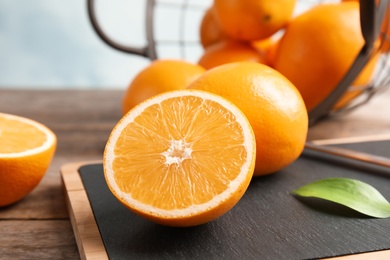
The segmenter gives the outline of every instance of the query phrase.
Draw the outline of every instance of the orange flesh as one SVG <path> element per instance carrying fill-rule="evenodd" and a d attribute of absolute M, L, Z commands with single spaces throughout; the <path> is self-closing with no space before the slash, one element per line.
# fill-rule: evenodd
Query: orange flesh
<path fill-rule="evenodd" d="M 189 206 L 205 203 L 226 190 L 232 180 L 238 176 L 247 157 L 247 152 L 243 145 L 244 139 L 241 127 L 230 112 L 216 102 L 196 97 L 186 98 L 180 102 L 173 102 L 169 99 L 147 108 L 131 123 L 124 130 L 126 134 L 122 133 L 116 144 L 113 166 L 115 170 L 115 180 L 121 190 L 131 195 L 134 199 L 157 208 L 167 210 L 188 208 Z M 193 107 L 199 107 L 194 114 Z M 143 189 L 139 189 L 142 185 Z"/>
<path fill-rule="evenodd" d="M 32 149 L 41 146 L 46 140 L 46 135 L 35 127 L 19 121 L 13 119 L 7 118 L 1 118 L 0 123 L 0 153 L 4 154 L 11 153 L 17 153 Z"/>

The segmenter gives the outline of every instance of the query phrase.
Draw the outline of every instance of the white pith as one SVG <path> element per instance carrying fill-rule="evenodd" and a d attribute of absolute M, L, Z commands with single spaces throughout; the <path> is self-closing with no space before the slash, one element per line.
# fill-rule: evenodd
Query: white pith
<path fill-rule="evenodd" d="M 191 148 L 191 144 L 188 143 L 183 140 L 171 140 L 171 145 L 168 150 L 162 153 L 162 155 L 166 158 L 166 162 L 164 162 L 168 165 L 175 164 L 180 164 L 186 159 L 190 159 L 191 157 L 192 150 Z"/>
<path fill-rule="evenodd" d="M 30 119 L 18 116 L 2 113 L 0 113 L 0 117 L 2 117 L 13 120 L 25 123 L 26 124 L 30 125 L 38 129 L 46 135 L 46 140 L 41 146 L 21 152 L 13 153 L 0 153 L 0 157 L 3 158 L 13 158 L 22 157 L 26 156 L 40 153 L 50 148 L 54 143 L 56 138 L 52 131 L 50 130 L 45 126 L 37 122 Z M 0 130 L 0 135 L 1 133 L 1 128 Z"/>

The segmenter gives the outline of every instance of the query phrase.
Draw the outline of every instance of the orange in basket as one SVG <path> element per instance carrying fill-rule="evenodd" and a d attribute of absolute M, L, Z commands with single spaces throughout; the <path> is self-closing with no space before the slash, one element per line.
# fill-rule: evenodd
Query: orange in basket
<path fill-rule="evenodd" d="M 222 30 L 215 16 L 215 11 L 211 6 L 210 8 L 206 10 L 201 21 L 200 30 L 200 40 L 203 47 L 204 48 L 228 38 L 224 32 Z"/>
<path fill-rule="evenodd" d="M 247 40 L 245 41 L 264 39 L 270 36 L 285 26 L 286 26 L 292 16 L 295 6 L 296 0 L 225 0 L 214 0 L 213 4 L 218 22 L 225 33 L 231 37 L 238 40 Z"/>
<path fill-rule="evenodd" d="M 268 61 L 266 57 L 266 53 L 259 51 L 253 47 L 250 43 L 241 42 L 230 40 L 225 40 L 207 47 L 197 63 L 206 69 L 210 69 L 220 65 L 233 62 L 244 61 L 251 61 L 266 64 Z"/>
<path fill-rule="evenodd" d="M 330 94 L 349 69 L 364 44 L 364 40 L 361 32 L 359 15 L 359 4 L 356 2 L 344 2 L 335 4 L 321 4 L 316 6 L 292 20 L 286 30 L 278 45 L 276 54 L 274 67 L 291 81 L 299 90 L 309 111 L 316 107 L 320 102 Z M 374 58 L 363 70 L 352 85 L 363 85 L 369 82 L 373 74 L 377 58 Z"/>

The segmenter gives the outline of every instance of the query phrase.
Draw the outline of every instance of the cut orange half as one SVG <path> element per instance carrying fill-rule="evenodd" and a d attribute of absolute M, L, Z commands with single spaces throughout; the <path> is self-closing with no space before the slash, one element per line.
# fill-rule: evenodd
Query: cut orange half
<path fill-rule="evenodd" d="M 135 107 L 120 120 L 111 133 L 105 149 L 103 163 L 105 176 L 109 189 L 126 207 L 145 218 L 163 225 L 174 226 L 193 226 L 205 223 L 218 218 L 232 208 L 240 199 L 248 187 L 253 174 L 255 162 L 255 138 L 249 122 L 243 113 L 233 104 L 220 96 L 199 90 L 178 90 L 164 93 L 153 97 Z"/>
<path fill-rule="evenodd" d="M 9 205 L 23 198 L 36 187 L 44 175 L 52 159 L 56 145 L 56 137 L 54 133 L 45 126 L 35 121 L 23 117 L 2 113 L 0 113 L 0 207 Z"/>

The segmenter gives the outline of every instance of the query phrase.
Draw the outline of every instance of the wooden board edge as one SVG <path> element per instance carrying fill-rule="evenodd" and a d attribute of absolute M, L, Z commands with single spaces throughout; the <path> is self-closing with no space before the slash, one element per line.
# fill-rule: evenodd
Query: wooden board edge
<path fill-rule="evenodd" d="M 366 259 L 373 260 L 379 260 L 390 259 L 390 250 L 380 250 L 382 251 L 377 251 L 362 253 L 355 254 L 351 255 L 339 256 L 329 258 L 325 258 L 322 260 L 368 260 Z"/>
<path fill-rule="evenodd" d="M 66 203 L 72 227 L 75 237 L 81 259 L 88 259 L 101 260 L 109 259 L 99 231 L 94 215 L 81 179 L 79 175 L 78 170 L 81 166 L 91 164 L 99 163 L 99 161 L 92 161 L 90 162 L 79 162 L 66 164 L 61 167 L 60 172 L 65 192 Z"/>
<path fill-rule="evenodd" d="M 77 173 L 78 169 L 82 166 L 86 164 L 95 163 L 100 163 L 96 161 L 94 162 L 78 162 L 68 163 L 61 166 L 60 171 L 63 185 L 66 191 L 79 190 L 84 190 L 84 187 L 82 183 L 81 178 L 78 174 L 74 174 L 75 172 Z"/>

